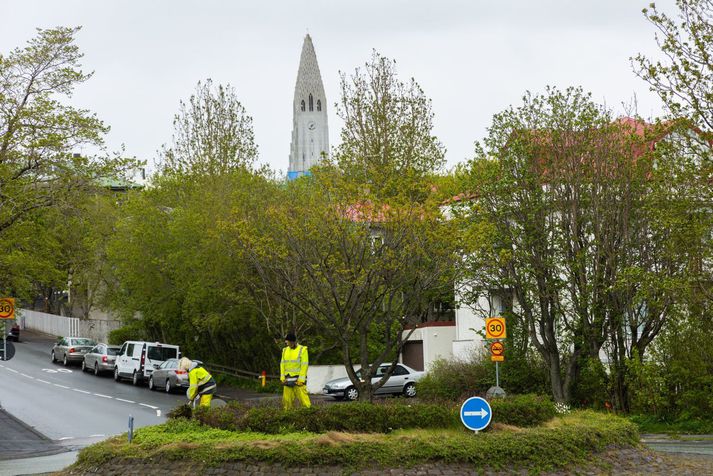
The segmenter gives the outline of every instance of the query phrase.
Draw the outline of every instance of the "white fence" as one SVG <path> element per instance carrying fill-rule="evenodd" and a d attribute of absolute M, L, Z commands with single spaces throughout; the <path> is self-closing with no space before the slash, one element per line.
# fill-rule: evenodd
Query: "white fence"
<path fill-rule="evenodd" d="M 79 335 L 79 319 L 23 309 L 18 309 L 19 318 L 19 322 L 22 329 L 29 329 L 38 331 L 55 336 L 74 336 Z"/>

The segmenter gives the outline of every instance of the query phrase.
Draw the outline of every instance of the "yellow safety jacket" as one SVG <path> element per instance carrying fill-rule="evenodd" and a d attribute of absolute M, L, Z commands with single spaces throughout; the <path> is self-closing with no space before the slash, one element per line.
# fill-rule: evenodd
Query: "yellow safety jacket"
<path fill-rule="evenodd" d="M 298 382 L 306 383 L 308 364 L 308 351 L 306 346 L 298 345 L 293 349 L 288 346 L 283 348 L 280 366 L 280 377 L 283 382 L 289 377 L 298 377 Z"/>
<path fill-rule="evenodd" d="M 194 399 L 199 391 L 201 387 L 208 390 L 209 384 L 213 379 L 210 373 L 203 368 L 199 366 L 194 368 L 189 371 L 189 399 Z M 213 386 L 216 384 L 213 380 Z"/>

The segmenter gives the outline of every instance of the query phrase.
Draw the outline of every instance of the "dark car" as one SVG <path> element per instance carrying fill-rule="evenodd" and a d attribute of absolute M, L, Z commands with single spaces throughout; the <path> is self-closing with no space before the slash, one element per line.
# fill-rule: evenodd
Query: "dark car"
<path fill-rule="evenodd" d="M 162 387 L 168 394 L 177 389 L 185 389 L 189 387 L 189 381 L 188 372 L 178 368 L 179 359 L 172 358 L 163 362 L 158 369 L 154 370 L 149 379 L 148 385 L 150 390 L 155 390 Z"/>
<path fill-rule="evenodd" d="M 91 339 L 79 337 L 59 337 L 51 351 L 51 360 L 53 363 L 59 360 L 66 366 L 73 362 L 82 362 L 86 353 L 96 345 L 95 341 Z"/>
<path fill-rule="evenodd" d="M 82 371 L 92 371 L 94 375 L 98 375 L 102 372 L 112 372 L 115 365 L 116 356 L 118 355 L 120 348 L 119 346 L 110 346 L 104 343 L 100 343 L 86 353 L 82 362 Z"/>
<path fill-rule="evenodd" d="M 18 324 L 14 324 L 10 329 L 8 333 L 7 338 L 8 340 L 12 340 L 16 342 L 19 342 L 20 334 L 20 327 Z"/>

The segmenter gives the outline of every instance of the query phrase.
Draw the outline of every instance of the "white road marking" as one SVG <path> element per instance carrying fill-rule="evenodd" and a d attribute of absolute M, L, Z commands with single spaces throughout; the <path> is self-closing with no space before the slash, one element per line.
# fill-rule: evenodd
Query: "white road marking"
<path fill-rule="evenodd" d="M 152 409 L 157 410 L 159 407 L 154 406 L 143 403 L 139 403 L 139 405 L 147 407 Z"/>
<path fill-rule="evenodd" d="M 72 388 L 73 391 L 81 393 L 90 395 L 92 393 L 90 392 L 74 388 Z"/>
<path fill-rule="evenodd" d="M 91 438 L 96 437 L 106 437 L 106 435 L 104 434 L 96 434 L 88 436 Z"/>
<path fill-rule="evenodd" d="M 70 387 L 54 383 L 53 385 L 58 387 L 66 389 L 70 389 Z"/>
<path fill-rule="evenodd" d="M 157 417 L 161 417 L 161 410 L 159 409 L 157 410 L 156 411 Z"/>
<path fill-rule="evenodd" d="M 113 397 L 106 395 L 94 393 L 93 395 L 103 398 L 105 398 L 112 399 Z"/>
<path fill-rule="evenodd" d="M 12 372 L 15 373 L 19 373 L 18 371 L 11 368 L 7 368 L 7 370 Z"/>
<path fill-rule="evenodd" d="M 27 378 L 33 379 L 35 378 L 31 376 L 23 373 L 21 373 L 19 374 Z"/>
<path fill-rule="evenodd" d="M 116 397 L 115 399 L 118 401 L 120 401 L 133 404 L 137 403 L 134 401 L 124 399 Z"/>
<path fill-rule="evenodd" d="M 62 437 L 57 440 L 61 441 L 74 439 L 74 437 Z"/>
<path fill-rule="evenodd" d="M 35 379 L 39 382 L 47 384 L 51 384 L 52 383 L 41 379 Z"/>

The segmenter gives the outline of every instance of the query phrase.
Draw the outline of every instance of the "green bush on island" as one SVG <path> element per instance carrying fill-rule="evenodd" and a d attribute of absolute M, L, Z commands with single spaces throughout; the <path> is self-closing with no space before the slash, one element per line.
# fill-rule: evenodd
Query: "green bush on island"
<path fill-rule="evenodd" d="M 172 418 L 193 418 L 203 424 L 214 428 L 236 431 L 251 431 L 272 434 L 281 434 L 299 431 L 322 433 L 333 431 L 356 433 L 388 433 L 398 429 L 419 428 L 453 428 L 461 426 L 459 415 L 460 402 L 447 404 L 422 403 L 399 400 L 390 400 L 374 404 L 358 402 L 329 405 L 316 405 L 310 408 L 296 408 L 285 412 L 275 404 L 255 406 L 233 401 L 225 407 L 208 409 L 202 408 L 193 411 L 187 406 L 178 407 L 168 414 Z M 554 405 L 548 398 L 534 395 L 522 395 L 492 400 L 491 404 L 493 411 L 493 422 L 523 427 L 532 427 L 550 420 L 556 415 Z"/>
<path fill-rule="evenodd" d="M 636 425 L 620 417 L 589 411 L 577 411 L 549 421 L 546 426 L 522 429 L 503 427 L 477 434 L 461 428 L 396 430 L 388 434 L 372 433 L 368 434 L 295 432 L 277 435 L 261 433 L 223 430 L 204 425 L 193 419 L 171 419 L 165 424 L 137 429 L 130 445 L 124 435 L 112 438 L 81 450 L 73 470 L 82 471 L 88 469 L 98 473 L 122 462 L 156 464 L 160 465 L 164 462 L 179 461 L 208 468 L 234 462 L 261 463 L 302 467 L 335 466 L 348 470 L 370 467 L 391 468 L 430 463 L 464 464 L 475 469 L 492 468 L 523 468 L 533 472 L 559 468 L 590 460 L 592 454 L 612 446 L 636 446 L 639 438 Z"/>

